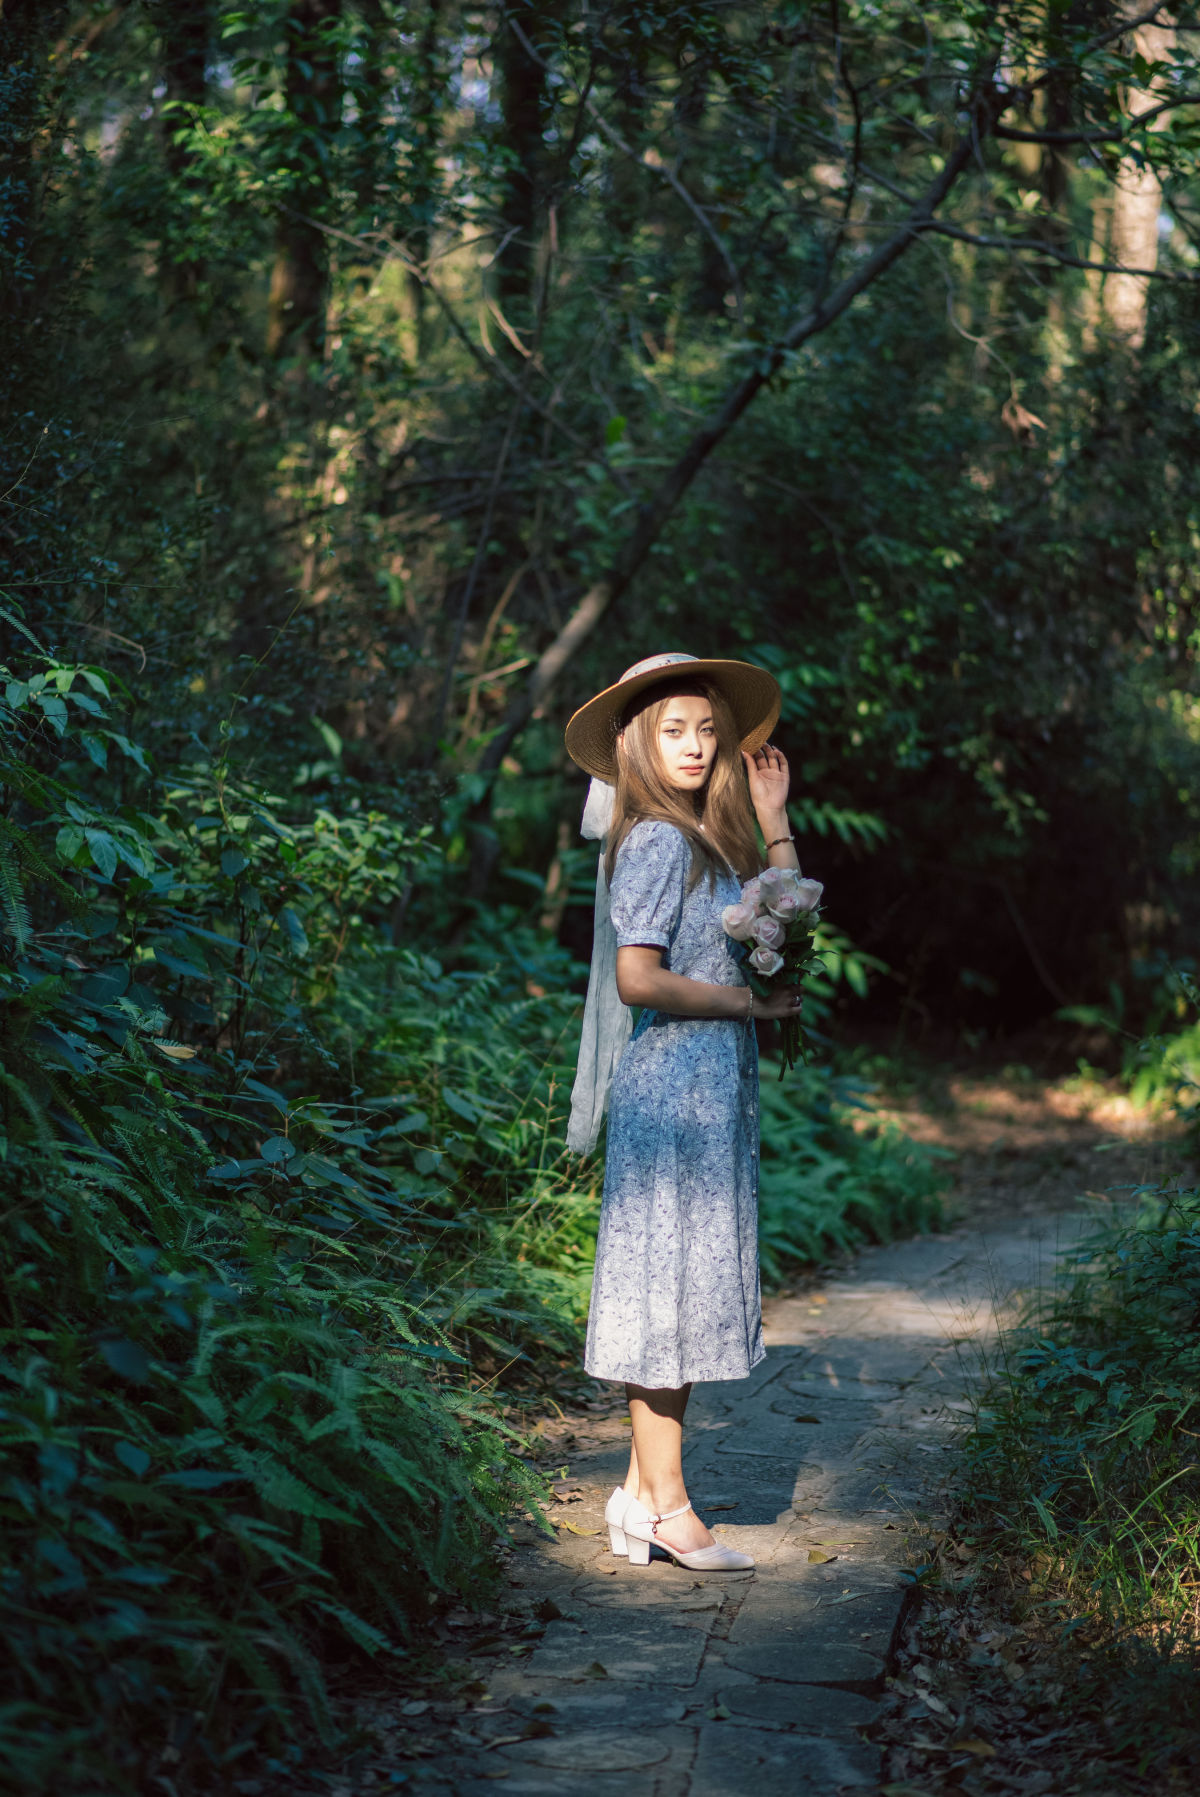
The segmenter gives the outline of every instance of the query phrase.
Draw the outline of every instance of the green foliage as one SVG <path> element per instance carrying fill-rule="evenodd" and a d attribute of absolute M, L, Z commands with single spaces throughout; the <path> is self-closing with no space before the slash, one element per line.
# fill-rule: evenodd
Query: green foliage
<path fill-rule="evenodd" d="M 485 1589 L 494 1533 L 535 1488 L 487 1392 L 516 1361 L 531 1371 L 577 1352 L 599 1202 L 598 1164 L 572 1161 L 561 1144 L 577 1017 L 578 966 L 512 909 L 480 917 L 453 967 L 392 939 L 387 924 L 419 880 L 424 914 L 455 881 L 428 836 L 351 799 L 343 811 L 280 800 L 217 761 L 162 780 L 118 721 L 115 683 L 99 670 L 44 660 L 36 672 L 9 675 L 0 712 L 0 1046 L 0 1181 L 6 1316 L 0 1355 L 0 1496 L 7 1707 L 0 1717 L 0 1743 L 30 1792 L 85 1785 L 134 1790 L 165 1766 L 178 1785 L 220 1784 L 234 1758 L 269 1744 L 286 1759 L 299 1715 L 332 1734 L 321 1666 L 332 1653 L 401 1653 L 438 1597 Z M 847 1127 L 844 1090 L 808 1068 L 786 1087 L 764 1090 L 764 1269 L 767 1275 L 931 1216 L 932 1168 L 892 1135 Z"/>
<path fill-rule="evenodd" d="M 474 1269 L 446 1251 L 454 1218 L 447 1182 L 396 1150 L 416 1129 L 414 1092 L 363 1102 L 314 1028 L 317 998 L 329 1002 L 349 938 L 371 933 L 363 912 L 420 864 L 425 848 L 380 816 L 281 821 L 278 806 L 216 769 L 164 787 L 145 775 L 141 751 L 113 727 L 104 677 L 49 664 L 44 675 L 9 680 L 0 717 L 5 922 L 0 976 L 4 1325 L 0 1362 L 0 1511 L 3 1517 L 4 1756 L 22 1790 L 139 1789 L 162 1767 L 176 1780 L 223 1785 L 228 1765 L 251 1745 L 286 1744 L 298 1709 L 329 1733 L 321 1663 L 335 1639 L 363 1654 L 400 1652 L 439 1594 L 471 1595 L 486 1580 L 495 1529 L 534 1490 L 506 1426 L 465 1376 L 470 1341 L 497 1308 L 496 1294 L 466 1292 Z M 143 781 L 138 796 L 115 811 L 77 795 L 87 736 L 115 742 Z M 488 1103 L 495 1140 L 522 1152 L 519 1050 Z M 445 997 L 429 967 L 400 963 L 412 1011 Z M 471 1108 L 463 1075 L 464 1092 L 442 1086 L 431 1129 Z M 509 1332 L 535 1340 L 544 1318 L 508 1303 Z M 477 978 L 474 1015 L 486 1030 L 502 1017 Z"/>
<path fill-rule="evenodd" d="M 837 923 L 903 981 L 876 985 L 876 1004 L 994 1026 L 1124 983 L 1148 953 L 1185 951 L 1197 921 L 1190 867 L 1200 785 L 1195 697 L 1194 415 L 1196 294 L 1185 222 L 1194 209 L 1196 109 L 1183 101 L 1128 137 L 1130 49 L 1075 11 L 937 0 L 915 34 L 906 4 L 632 8 L 575 18 L 545 5 L 509 9 L 537 56 L 501 25 L 485 54 L 475 16 L 458 5 L 301 8 L 265 5 L 85 7 L 20 30 L 3 92 L 0 274 L 12 344 L 3 371 L 1 586 L 65 659 L 145 669 L 137 741 L 214 748 L 222 726 L 265 788 L 289 798 L 302 786 L 341 817 L 338 791 L 356 784 L 382 810 L 399 766 L 417 814 L 435 816 L 438 776 L 471 775 L 517 689 L 725 391 L 896 228 L 962 128 L 967 96 L 997 54 L 1006 73 L 1004 128 L 1035 131 L 1051 78 L 1056 126 L 1085 132 L 1087 156 L 983 133 L 938 219 L 971 241 L 924 232 L 835 325 L 785 362 L 666 519 L 626 607 L 584 644 L 495 783 L 475 791 L 466 828 L 495 827 L 508 864 L 542 878 L 577 796 L 560 752 L 562 716 L 627 662 L 663 642 L 761 659 L 779 672 L 802 855 L 825 878 Z M 1161 282 L 1147 287 L 1146 343 L 1135 354 L 1103 328 L 1108 289 L 1074 265 L 1100 247 L 1132 153 L 1162 178 Z M 1160 81 L 1180 96 L 1195 93 L 1193 37 L 1181 30 Z M 277 332 L 283 290 L 311 328 Z M 1085 918 L 1075 910 L 1079 866 L 1093 879 Z M 340 745 L 318 760 L 314 716 Z"/>
<path fill-rule="evenodd" d="M 940 1152 L 917 1144 L 892 1125 L 873 1120 L 862 1084 L 812 1064 L 798 1066 L 779 1083 L 765 1066 L 760 1096 L 760 1256 L 765 1283 L 779 1284 L 791 1268 L 818 1263 L 868 1241 L 885 1241 L 935 1226 L 940 1214 Z"/>
<path fill-rule="evenodd" d="M 968 1443 L 968 1511 L 998 1554 L 1018 1554 L 1036 1568 L 1035 1589 L 1080 1622 L 1092 1619 L 1097 1642 L 1126 1646 L 1131 1661 L 1197 1650 L 1196 1592 L 1200 1581 L 1200 1474 L 1193 1449 L 1200 1404 L 1200 1191 L 1150 1191 L 1142 1191 L 1132 1214 L 1087 1236 L 1069 1258 L 1069 1270 L 1049 1312 L 1013 1343 L 1000 1376 L 991 1384 Z"/>

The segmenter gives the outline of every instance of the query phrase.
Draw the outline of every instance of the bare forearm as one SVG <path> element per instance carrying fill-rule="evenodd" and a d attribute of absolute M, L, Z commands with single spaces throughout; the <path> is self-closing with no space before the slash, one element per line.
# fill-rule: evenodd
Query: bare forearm
<path fill-rule="evenodd" d="M 765 843 L 772 846 L 767 849 L 767 864 L 781 868 L 800 868 L 794 843 L 791 839 L 791 826 L 785 810 L 775 812 L 763 812 L 758 814 L 758 822 Z"/>
<path fill-rule="evenodd" d="M 619 950 L 617 976 L 620 999 L 627 1005 L 656 1010 L 673 1015 L 697 1018 L 744 1019 L 750 1014 L 751 996 L 748 987 L 711 984 L 675 974 L 660 966 L 653 968 L 643 965 L 623 968 Z"/>

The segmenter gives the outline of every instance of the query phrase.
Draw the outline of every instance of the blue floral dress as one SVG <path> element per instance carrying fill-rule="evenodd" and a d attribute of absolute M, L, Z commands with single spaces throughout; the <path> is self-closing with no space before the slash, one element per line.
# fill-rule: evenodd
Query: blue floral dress
<path fill-rule="evenodd" d="M 645 1010 L 614 1076 L 608 1121 L 605 1177 L 585 1363 L 591 1376 L 658 1388 L 744 1377 L 763 1357 L 757 1240 L 758 1080 L 756 1039 L 749 1021 L 686 1018 Z M 663 964 L 676 974 L 708 983 L 745 986 L 740 964 L 721 923 L 721 910 L 741 896 L 733 873 L 720 876 L 713 891 L 707 872 L 688 890 L 691 850 L 684 836 L 667 821 L 640 821 L 617 854 L 609 898 L 618 946 L 647 945 L 664 948 Z"/>

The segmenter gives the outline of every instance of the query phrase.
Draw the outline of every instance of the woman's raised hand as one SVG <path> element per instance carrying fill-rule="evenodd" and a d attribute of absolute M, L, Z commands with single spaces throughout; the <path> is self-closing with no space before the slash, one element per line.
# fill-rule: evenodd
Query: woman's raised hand
<path fill-rule="evenodd" d="M 803 1001 L 801 987 L 777 987 L 765 998 L 755 994 L 752 1003 L 751 1015 L 758 1021 L 781 1021 L 787 1018 L 799 1016 Z"/>
<path fill-rule="evenodd" d="M 743 750 L 751 801 L 758 818 L 785 812 L 788 797 L 790 777 L 787 760 L 783 753 L 769 742 L 752 755 Z"/>

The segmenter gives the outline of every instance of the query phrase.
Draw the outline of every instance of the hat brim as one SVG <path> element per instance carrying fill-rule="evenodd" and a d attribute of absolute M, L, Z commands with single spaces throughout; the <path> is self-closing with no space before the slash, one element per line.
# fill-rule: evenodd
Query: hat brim
<path fill-rule="evenodd" d="M 708 681 L 721 692 L 732 712 L 741 748 L 752 754 L 766 742 L 779 718 L 781 703 L 780 687 L 772 674 L 749 663 L 723 659 L 695 659 L 657 667 L 610 686 L 574 713 L 565 730 L 565 745 L 571 758 L 591 776 L 615 784 L 617 740 L 621 717 L 640 694 L 653 686 L 679 686 L 700 680 Z"/>

